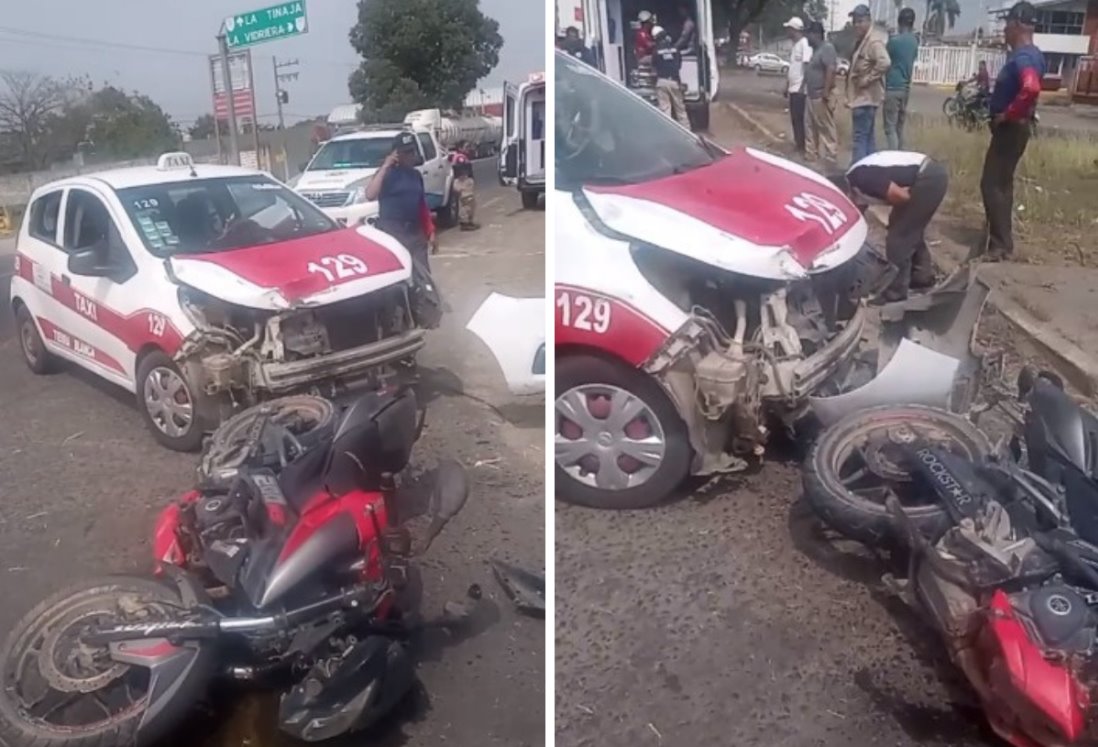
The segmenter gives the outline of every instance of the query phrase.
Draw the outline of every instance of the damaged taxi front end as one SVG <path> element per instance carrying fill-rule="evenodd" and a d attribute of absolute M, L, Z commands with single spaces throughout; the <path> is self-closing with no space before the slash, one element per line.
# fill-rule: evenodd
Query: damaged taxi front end
<path fill-rule="evenodd" d="M 685 320 L 641 367 L 656 379 L 671 398 L 687 426 L 695 459 L 691 472 L 701 475 L 746 469 L 751 459 L 761 457 L 775 422 L 788 428 L 805 413 L 809 399 L 855 357 L 865 329 L 867 312 L 854 287 L 857 263 L 814 275 L 803 274 L 796 280 L 760 279 L 696 268 L 698 275 L 673 294 L 669 288 L 675 273 L 665 260 L 660 270 L 647 272 L 647 277 L 688 313 Z"/>
<path fill-rule="evenodd" d="M 376 250 L 385 249 L 389 255 L 380 259 L 363 257 L 360 252 L 336 254 L 332 263 L 304 263 L 305 271 L 295 277 L 282 272 L 275 283 L 221 260 L 220 255 L 176 256 L 167 261 L 169 274 L 178 287 L 178 305 L 193 327 L 174 356 L 176 362 L 209 398 L 234 407 L 251 404 L 265 398 L 307 388 L 332 390 L 344 384 L 364 382 L 378 386 L 411 366 L 417 352 L 424 346 L 428 329 L 439 326 L 441 303 L 429 275 L 414 266 L 407 252 L 389 236 L 364 227 L 349 239 L 355 244 L 368 240 Z"/>

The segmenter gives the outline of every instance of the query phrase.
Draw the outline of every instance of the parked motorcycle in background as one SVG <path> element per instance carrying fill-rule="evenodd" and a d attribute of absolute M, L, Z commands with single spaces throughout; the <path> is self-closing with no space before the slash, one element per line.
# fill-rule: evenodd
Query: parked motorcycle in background
<path fill-rule="evenodd" d="M 957 82 L 954 94 L 946 99 L 943 103 L 943 113 L 951 125 L 962 127 L 969 131 L 974 131 L 987 126 L 990 119 L 989 106 L 989 93 L 978 85 L 973 78 Z"/>

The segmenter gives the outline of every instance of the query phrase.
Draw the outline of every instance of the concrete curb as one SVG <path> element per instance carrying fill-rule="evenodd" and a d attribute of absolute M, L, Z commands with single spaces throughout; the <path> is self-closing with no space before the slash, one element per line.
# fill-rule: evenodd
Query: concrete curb
<path fill-rule="evenodd" d="M 725 101 L 720 102 L 722 106 L 744 122 L 758 133 L 769 140 L 773 143 L 785 143 L 784 139 L 774 133 L 743 108 L 732 102 Z"/>
<path fill-rule="evenodd" d="M 987 302 L 1000 313 L 1037 348 L 1047 354 L 1056 369 L 1084 395 L 1092 398 L 1098 396 L 1098 359 L 1087 353 L 1074 343 L 1043 324 L 1014 300 L 993 289 Z M 761 135 L 774 143 L 784 142 L 751 114 L 736 104 L 726 101 L 722 104 L 736 116 Z M 865 214 L 884 228 L 888 226 L 887 211 L 882 208 L 871 207 Z M 938 259 L 947 272 L 952 272 L 959 265 Z"/>
<path fill-rule="evenodd" d="M 1098 397 L 1098 360 L 1070 340 L 1043 323 L 1016 301 L 993 287 L 987 301 L 996 310 L 1035 347 L 1050 358 L 1055 369 L 1083 394 L 1089 398 Z M 872 206 L 865 214 L 884 228 L 888 223 L 888 210 L 880 206 Z M 962 264 L 949 257 L 937 257 L 936 261 L 947 273 L 955 270 Z"/>

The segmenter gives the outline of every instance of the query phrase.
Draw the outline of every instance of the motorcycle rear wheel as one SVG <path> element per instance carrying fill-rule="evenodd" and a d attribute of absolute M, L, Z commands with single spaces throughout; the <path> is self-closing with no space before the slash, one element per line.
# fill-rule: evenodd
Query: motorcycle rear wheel
<path fill-rule="evenodd" d="M 824 430 L 810 450 L 802 475 L 805 497 L 812 509 L 824 523 L 844 536 L 871 546 L 880 546 L 896 538 L 892 519 L 885 504 L 889 492 L 898 496 L 909 519 L 928 536 L 935 536 L 946 528 L 950 519 L 941 504 L 914 481 L 904 462 L 902 445 L 916 439 L 929 441 L 972 461 L 984 459 L 992 449 L 986 438 L 971 422 L 951 412 L 918 405 L 888 405 L 855 412 Z"/>
<path fill-rule="evenodd" d="M 11 630 L 0 652 L 0 670 L 4 685 L 0 690 L 0 744 L 40 747 L 147 747 L 165 736 L 184 719 L 205 692 L 216 662 L 216 651 L 204 648 L 173 684 L 168 700 L 149 703 L 150 670 L 110 659 L 105 648 L 84 643 L 79 636 L 89 627 L 106 622 L 135 621 L 141 610 L 182 607 L 180 592 L 164 583 L 140 577 L 114 576 L 86 580 L 56 592 L 27 613 Z M 97 710 L 107 715 L 100 720 L 84 723 L 83 715 Z M 50 721 L 56 714 L 56 720 L 81 720 L 76 724 Z M 40 695 L 35 703 L 28 703 L 26 698 Z M 149 718 L 153 705 L 159 712 Z M 41 706 L 51 698 L 48 710 Z"/>

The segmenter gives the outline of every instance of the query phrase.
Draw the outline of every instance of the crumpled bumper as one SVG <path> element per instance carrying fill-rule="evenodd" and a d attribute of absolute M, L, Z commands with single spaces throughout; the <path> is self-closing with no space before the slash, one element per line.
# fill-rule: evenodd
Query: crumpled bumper
<path fill-rule="evenodd" d="M 867 309 L 860 305 L 844 328 L 816 352 L 793 365 L 787 382 L 788 390 L 787 394 L 790 399 L 800 401 L 814 393 L 829 378 L 857 352 L 866 323 Z"/>
<path fill-rule="evenodd" d="M 809 397 L 809 403 L 816 416 L 826 426 L 855 411 L 880 405 L 918 404 L 964 411 L 976 397 L 981 375 L 981 360 L 972 350 L 976 329 L 990 290 L 987 285 L 973 275 L 971 268 L 964 266 L 928 293 L 881 307 L 876 376 L 863 385 L 831 397 Z"/>
<path fill-rule="evenodd" d="M 259 386 L 272 392 L 282 392 L 333 379 L 351 380 L 364 377 L 378 367 L 410 358 L 424 346 L 427 332 L 422 329 L 414 329 L 399 335 L 337 352 L 290 362 L 263 362 L 253 370 Z"/>

